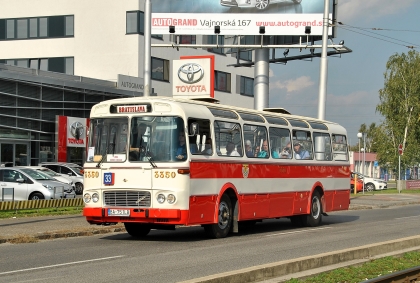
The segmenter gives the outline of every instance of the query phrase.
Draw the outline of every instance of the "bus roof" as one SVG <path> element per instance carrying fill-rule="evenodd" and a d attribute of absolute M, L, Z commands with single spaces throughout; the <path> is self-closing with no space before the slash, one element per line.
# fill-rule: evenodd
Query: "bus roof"
<path fill-rule="evenodd" d="M 160 96 L 150 96 L 148 97 L 140 97 L 122 98 L 103 101 L 97 104 L 92 107 L 91 116 L 94 117 L 96 109 L 101 109 L 106 105 L 130 105 L 148 102 L 149 103 L 164 102 L 169 103 L 174 105 L 177 104 L 181 108 L 190 108 L 184 106 L 190 105 L 201 106 L 212 109 L 217 109 L 236 112 L 262 115 L 265 117 L 279 117 L 284 118 L 288 120 L 293 119 L 299 119 L 304 120 L 307 122 L 315 122 L 328 124 L 329 128 L 333 125 L 336 126 L 336 130 L 346 130 L 337 123 L 325 120 L 321 120 L 316 118 L 304 116 L 282 113 L 277 113 L 269 110 L 269 109 L 261 111 L 253 109 L 207 102 L 195 100 L 188 99 L 184 99 Z M 105 112 L 100 111 L 102 115 Z"/>

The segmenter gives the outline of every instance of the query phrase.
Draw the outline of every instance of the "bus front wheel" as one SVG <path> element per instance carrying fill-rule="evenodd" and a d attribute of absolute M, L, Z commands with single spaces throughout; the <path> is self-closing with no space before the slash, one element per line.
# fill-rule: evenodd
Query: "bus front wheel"
<path fill-rule="evenodd" d="M 132 223 L 124 223 L 125 228 L 128 234 L 133 237 L 140 238 L 147 236 L 151 229 L 148 224 Z"/>
<path fill-rule="evenodd" d="M 227 236 L 231 228 L 233 216 L 232 211 L 232 207 L 231 202 L 229 197 L 225 194 L 221 198 L 218 209 L 218 222 L 215 224 L 205 225 L 204 227 L 205 231 L 210 237 L 215 238 L 223 238 Z"/>

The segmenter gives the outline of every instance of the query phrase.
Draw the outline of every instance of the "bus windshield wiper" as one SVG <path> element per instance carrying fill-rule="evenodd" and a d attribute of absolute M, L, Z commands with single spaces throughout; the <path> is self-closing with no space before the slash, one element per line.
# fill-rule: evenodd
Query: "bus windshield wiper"
<path fill-rule="evenodd" d="M 157 166 L 154 162 L 153 158 L 147 150 L 145 153 L 145 154 L 149 162 L 152 166 L 153 168 L 157 168 Z"/>
<path fill-rule="evenodd" d="M 112 153 L 114 156 L 115 152 L 115 145 L 116 135 L 114 135 L 113 142 L 108 145 L 107 149 L 96 166 L 98 169 L 103 162 L 105 158 L 109 152 L 108 152 L 111 146 L 112 148 Z"/>

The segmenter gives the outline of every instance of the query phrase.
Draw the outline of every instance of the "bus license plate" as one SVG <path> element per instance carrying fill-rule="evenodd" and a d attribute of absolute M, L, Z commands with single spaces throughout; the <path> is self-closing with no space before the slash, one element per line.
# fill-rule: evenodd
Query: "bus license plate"
<path fill-rule="evenodd" d="M 108 209 L 108 216 L 130 216 L 130 210 L 126 209 Z"/>

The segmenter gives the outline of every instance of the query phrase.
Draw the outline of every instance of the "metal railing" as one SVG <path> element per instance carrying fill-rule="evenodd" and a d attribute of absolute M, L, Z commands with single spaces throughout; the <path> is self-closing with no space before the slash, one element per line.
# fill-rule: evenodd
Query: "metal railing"
<path fill-rule="evenodd" d="M 82 198 L 76 198 L 72 199 L 62 199 L 40 200 L 14 201 L 10 201 L 0 202 L 0 211 L 9 210 L 35 209 L 46 208 L 72 207 L 80 207 L 84 206 Z"/>
<path fill-rule="evenodd" d="M 3 188 L 2 191 L 0 206 L 0 210 L 14 210 L 31 209 L 48 208 L 71 207 L 79 207 L 83 206 L 83 198 L 61 199 L 51 199 L 47 200 L 43 199 L 37 200 L 29 200 L 17 201 L 13 198 L 15 198 L 14 188 Z M 54 188 L 54 196 L 60 195 L 64 197 L 63 187 Z M 5 196 L 12 196 L 8 197 L 5 201 Z"/>

